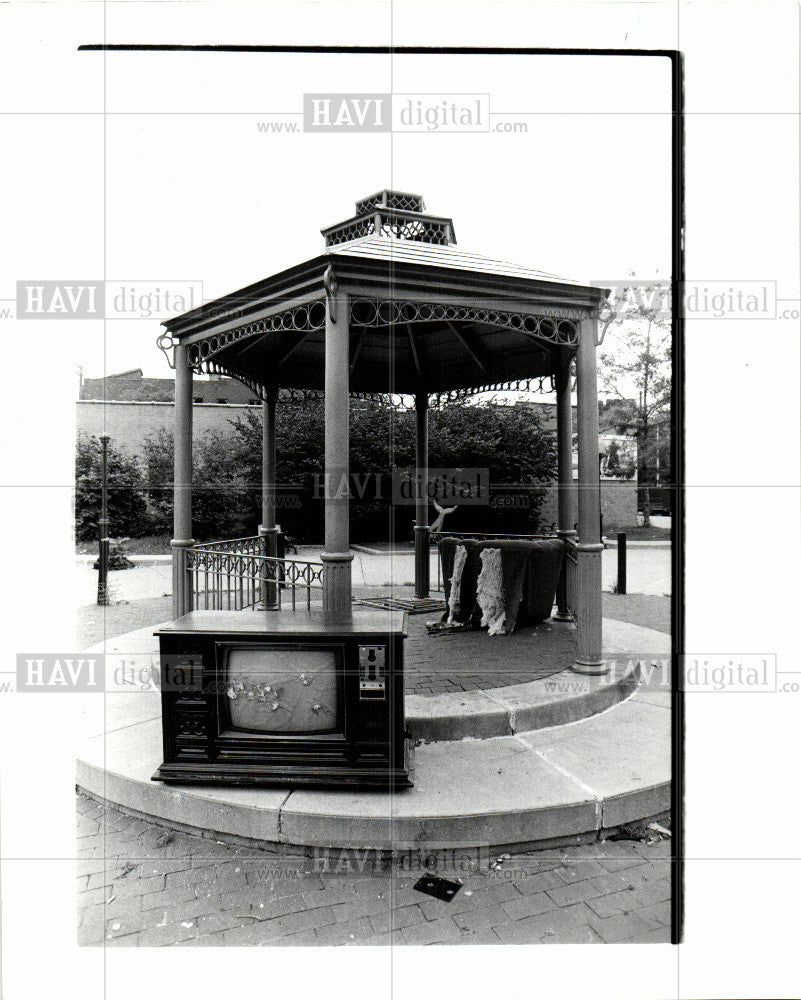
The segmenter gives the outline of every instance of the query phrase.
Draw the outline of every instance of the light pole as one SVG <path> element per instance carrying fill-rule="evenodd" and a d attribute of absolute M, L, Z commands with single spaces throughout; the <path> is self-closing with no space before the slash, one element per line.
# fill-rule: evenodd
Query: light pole
<path fill-rule="evenodd" d="M 101 511 L 98 523 L 99 531 L 99 568 L 97 601 L 99 605 L 108 605 L 108 582 L 109 543 L 108 530 L 109 524 L 108 509 L 107 458 L 109 435 L 104 434 L 100 436 L 101 446 Z"/>

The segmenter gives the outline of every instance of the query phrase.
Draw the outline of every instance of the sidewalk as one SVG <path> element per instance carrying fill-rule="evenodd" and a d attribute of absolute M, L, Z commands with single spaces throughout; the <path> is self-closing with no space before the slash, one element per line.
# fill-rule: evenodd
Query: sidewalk
<path fill-rule="evenodd" d="M 82 945 L 130 946 L 369 945 L 668 942 L 670 918 L 670 842 L 613 841 L 512 856 L 493 869 L 485 860 L 459 875 L 464 883 L 451 902 L 441 901 L 412 888 L 424 870 L 388 870 L 357 851 L 317 858 L 275 854 L 234 847 L 164 829 L 109 808 L 85 796 L 78 795 L 78 943 Z"/>

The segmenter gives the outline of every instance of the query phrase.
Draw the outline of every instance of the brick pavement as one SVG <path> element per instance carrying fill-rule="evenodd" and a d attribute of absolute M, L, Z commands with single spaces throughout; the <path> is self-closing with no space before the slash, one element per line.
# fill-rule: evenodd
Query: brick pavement
<path fill-rule="evenodd" d="M 410 871 L 399 863 L 393 869 L 357 852 L 318 858 L 269 853 L 171 831 L 121 813 L 79 794 L 77 839 L 78 941 L 80 945 L 133 946 L 507 944 L 562 942 L 668 942 L 670 917 L 670 842 L 649 845 L 624 840 L 515 855 L 493 871 L 483 858 L 473 870 L 460 872 L 464 885 L 449 904 L 412 889 L 423 869 Z"/>
<path fill-rule="evenodd" d="M 537 626 L 518 629 L 510 635 L 488 636 L 485 630 L 468 631 L 449 634 L 429 635 L 425 628 L 426 621 L 435 620 L 440 616 L 420 614 L 407 616 L 408 637 L 404 654 L 404 682 L 407 693 L 419 695 L 481 690 L 523 683 L 550 676 L 568 668 L 575 659 L 575 633 L 572 627 L 555 626 L 547 621 Z"/>

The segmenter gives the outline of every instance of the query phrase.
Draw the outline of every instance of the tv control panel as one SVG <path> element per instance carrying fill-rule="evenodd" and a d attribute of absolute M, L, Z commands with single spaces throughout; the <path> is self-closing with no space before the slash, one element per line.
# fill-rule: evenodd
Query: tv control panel
<path fill-rule="evenodd" d="M 358 650 L 359 674 L 359 700 L 386 700 L 386 647 L 382 645 L 359 645 Z"/>

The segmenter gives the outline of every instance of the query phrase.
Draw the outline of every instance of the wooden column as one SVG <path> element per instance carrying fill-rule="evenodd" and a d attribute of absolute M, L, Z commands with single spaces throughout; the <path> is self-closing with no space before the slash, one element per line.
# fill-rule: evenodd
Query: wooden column
<path fill-rule="evenodd" d="M 555 377 L 557 401 L 558 526 L 557 535 L 565 541 L 575 538 L 575 489 L 573 480 L 572 443 L 572 409 L 570 369 L 571 355 L 560 357 Z M 569 621 L 573 619 L 572 609 L 569 608 L 567 586 L 567 558 L 565 557 L 557 591 L 557 613 L 553 616 L 555 620 Z"/>
<path fill-rule="evenodd" d="M 416 500 L 414 538 L 415 550 L 415 598 L 428 598 L 430 593 L 430 534 L 428 526 L 428 518 L 429 506 L 427 493 L 428 481 L 428 393 L 419 389 L 415 397 L 416 433 Z"/>
<path fill-rule="evenodd" d="M 599 436 L 596 355 L 597 321 L 592 317 L 580 322 L 578 348 L 576 361 L 579 482 L 578 498 L 577 605 L 577 658 L 571 669 L 579 673 L 600 674 L 608 671 L 602 652 L 602 545 L 600 535 L 600 514 L 598 440 Z"/>
<path fill-rule="evenodd" d="M 277 542 L 279 529 L 276 523 L 276 406 L 278 391 L 276 386 L 269 386 L 263 404 L 262 461 L 262 516 L 258 531 L 262 541 L 262 551 L 265 556 L 276 557 L 278 550 Z M 277 569 L 275 565 L 268 565 L 262 575 L 263 605 L 266 609 L 277 606 Z"/>
<path fill-rule="evenodd" d="M 321 554 L 323 565 L 323 612 L 326 619 L 332 622 L 350 621 L 352 614 L 351 552 L 349 546 L 349 299 L 346 293 L 339 292 L 333 280 L 327 281 L 325 349 L 325 468 L 324 472 L 325 494 L 324 504 L 325 518 L 324 548 Z"/>
<path fill-rule="evenodd" d="M 186 345 L 177 343 L 174 349 L 175 377 L 174 476 L 174 528 L 171 543 L 173 554 L 173 616 L 178 618 L 192 610 L 192 595 L 191 572 L 188 568 L 187 551 L 194 543 L 192 536 L 192 428 L 193 406 L 192 390 L 193 378 Z"/>

